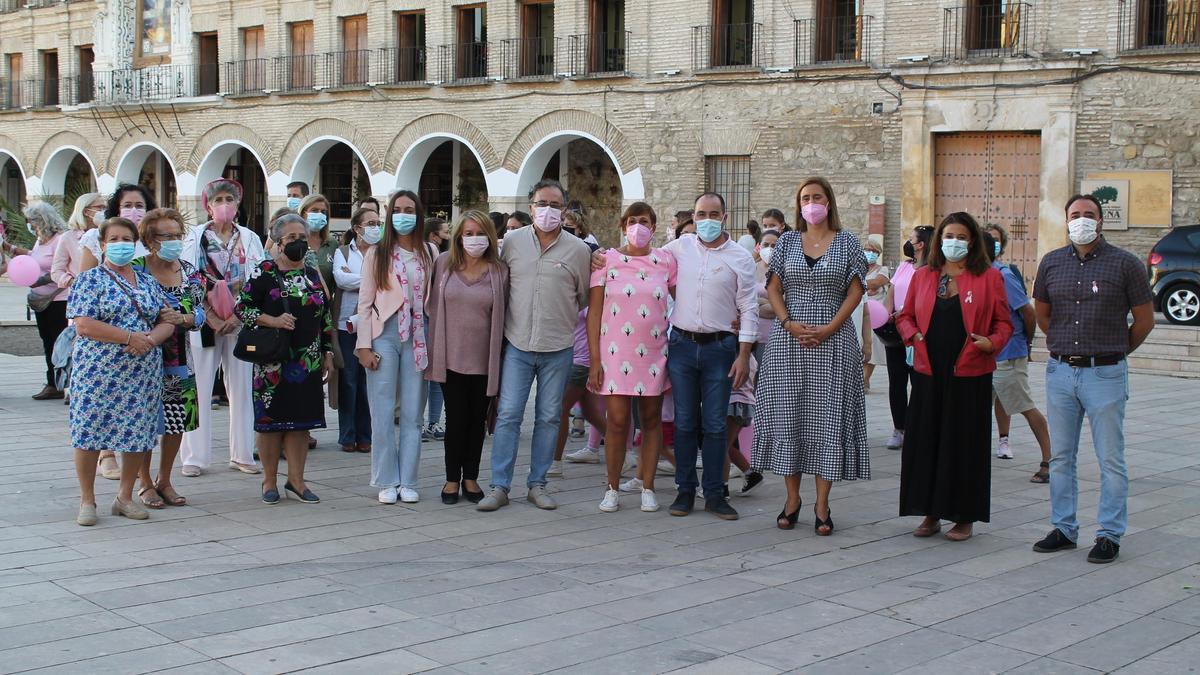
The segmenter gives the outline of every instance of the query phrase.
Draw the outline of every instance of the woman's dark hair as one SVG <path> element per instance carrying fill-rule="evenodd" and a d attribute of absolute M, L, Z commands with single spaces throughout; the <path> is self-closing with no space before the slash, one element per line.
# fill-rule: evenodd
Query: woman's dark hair
<path fill-rule="evenodd" d="M 676 239 L 680 238 L 682 235 L 682 230 L 688 225 L 693 224 L 694 220 L 691 214 L 693 212 L 680 212 L 686 214 L 683 218 L 679 219 L 675 229 L 674 235 Z"/>
<path fill-rule="evenodd" d="M 443 218 L 433 216 L 435 217 L 429 217 L 424 220 L 425 239 L 427 242 L 429 237 L 440 228 L 440 226 L 448 222 Z"/>
<path fill-rule="evenodd" d="M 989 231 L 985 230 L 982 233 L 982 237 L 983 247 L 990 263 L 994 263 L 996 258 L 995 249 L 996 240 Z"/>
<path fill-rule="evenodd" d="M 426 243 L 424 223 L 424 208 L 419 196 L 415 191 L 401 189 L 391 194 L 388 199 L 382 230 L 382 237 L 377 246 L 373 272 L 378 290 L 391 288 L 391 280 L 394 275 L 392 271 L 393 265 L 392 253 L 396 246 L 398 237 L 392 224 L 396 201 L 400 198 L 405 197 L 413 201 L 416 214 L 416 224 L 411 236 L 416 245 L 413 252 L 428 270 L 432 262 Z"/>
<path fill-rule="evenodd" d="M 797 228 L 802 232 L 807 232 L 808 224 L 801 215 L 802 207 L 801 194 L 804 189 L 811 185 L 818 185 L 824 194 L 828 205 L 827 225 L 830 230 L 837 231 L 842 229 L 838 212 L 836 198 L 831 185 L 827 179 L 818 176 L 808 178 L 801 182 L 795 193 L 796 215 Z"/>
<path fill-rule="evenodd" d="M 637 216 L 648 216 L 653 226 L 657 224 L 657 215 L 651 206 L 647 203 L 643 201 L 638 201 L 633 203 L 625 209 L 620 219 L 618 227 L 622 229 L 626 226 L 629 218 Z"/>
<path fill-rule="evenodd" d="M 147 188 L 139 184 L 133 184 L 123 183 L 118 185 L 111 197 L 107 200 L 105 211 L 105 218 L 107 219 L 119 216 L 120 208 L 120 204 L 125 193 L 130 192 L 136 192 L 140 194 L 145 202 L 147 211 L 153 210 L 158 207 L 153 196 Z"/>
<path fill-rule="evenodd" d="M 133 222 L 127 219 L 119 217 L 110 217 L 99 227 L 99 242 L 103 243 L 106 239 L 106 235 L 113 229 L 125 228 L 132 234 L 134 242 L 138 242 L 140 238 L 138 228 Z"/>
<path fill-rule="evenodd" d="M 780 209 L 774 208 L 768 208 L 761 215 L 760 220 L 764 221 L 769 218 L 775 220 L 780 223 L 784 231 L 788 230 L 788 226 L 786 218 L 784 214 Z"/>
<path fill-rule="evenodd" d="M 516 219 L 524 226 L 532 225 L 532 217 L 527 213 L 519 210 L 507 215 L 505 221 L 505 225 L 509 219 Z"/>
<path fill-rule="evenodd" d="M 354 242 L 357 236 L 355 232 L 354 228 L 361 224 L 362 220 L 369 214 L 373 214 L 378 216 L 378 211 L 369 208 L 361 207 L 354 211 L 351 217 L 351 226 L 343 233 L 342 240 L 342 245 L 348 245 Z"/>
<path fill-rule="evenodd" d="M 503 212 L 493 211 L 488 214 L 498 235 L 502 235 L 505 229 L 507 220 L 509 216 Z"/>
<path fill-rule="evenodd" d="M 965 227 L 969 233 L 968 252 L 964 262 L 966 269 L 971 273 L 978 276 L 984 274 L 990 266 L 987 254 L 984 249 L 983 238 L 983 232 L 977 221 L 967 212 L 956 212 L 947 215 L 938 226 L 932 238 L 937 245 L 929 246 L 929 252 L 926 258 L 926 264 L 933 269 L 940 270 L 944 268 L 946 261 L 940 245 L 946 227 L 955 224 Z"/>
<path fill-rule="evenodd" d="M 761 235 L 762 231 L 758 221 L 752 219 L 747 222 L 746 228 L 748 233 L 752 236 L 757 244 L 761 239 Z"/>

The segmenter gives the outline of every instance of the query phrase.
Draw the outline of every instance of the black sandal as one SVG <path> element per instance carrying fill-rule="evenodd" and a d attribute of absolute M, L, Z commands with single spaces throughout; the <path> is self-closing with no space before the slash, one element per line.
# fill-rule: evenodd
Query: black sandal
<path fill-rule="evenodd" d="M 831 517 L 831 510 L 830 508 L 826 519 L 823 520 L 816 516 L 816 508 L 814 505 L 814 511 L 815 521 L 814 530 L 818 536 L 828 536 L 832 534 L 834 527 Z M 824 531 L 822 531 L 823 528 L 828 528 Z"/>
<path fill-rule="evenodd" d="M 799 508 L 803 506 L 801 498 L 800 502 L 795 511 L 790 514 L 786 513 L 786 501 L 783 509 L 777 517 L 777 527 L 782 530 L 793 530 L 798 521 Z M 786 520 L 786 525 L 782 523 Z"/>
<path fill-rule="evenodd" d="M 1045 484 L 1049 482 L 1049 462 L 1040 462 L 1040 469 L 1031 478 L 1029 482 L 1039 484 Z"/>

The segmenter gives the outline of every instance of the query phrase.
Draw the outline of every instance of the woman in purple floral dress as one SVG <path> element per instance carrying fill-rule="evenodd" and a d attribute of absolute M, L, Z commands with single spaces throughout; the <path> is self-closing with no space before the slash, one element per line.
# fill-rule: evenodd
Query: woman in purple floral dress
<path fill-rule="evenodd" d="M 291 337 L 289 356 L 285 362 L 254 366 L 252 382 L 255 430 L 258 434 L 258 450 L 264 466 L 263 502 L 278 503 L 280 496 L 277 489 L 276 475 L 281 449 L 288 457 L 288 481 L 284 488 L 304 503 L 314 503 L 320 500 L 304 484 L 303 471 L 308 449 L 308 430 L 325 427 L 323 381 L 332 367 L 332 317 L 318 271 L 303 264 L 307 249 L 304 220 L 293 213 L 279 218 L 271 227 L 272 240 L 278 243 L 273 258 L 259 263 L 242 289 L 235 310 L 247 329 L 256 327 L 284 329 Z"/>

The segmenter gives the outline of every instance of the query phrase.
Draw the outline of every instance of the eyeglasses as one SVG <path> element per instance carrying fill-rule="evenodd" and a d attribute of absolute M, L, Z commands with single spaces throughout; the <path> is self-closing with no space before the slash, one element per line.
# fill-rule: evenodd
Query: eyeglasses
<path fill-rule="evenodd" d="M 366 221 L 360 224 L 360 227 L 366 228 L 369 227 L 377 227 L 381 225 L 381 221 L 375 220 L 373 221 Z"/>
<path fill-rule="evenodd" d="M 543 208 L 548 207 L 558 209 L 564 209 L 564 204 L 557 202 L 537 201 L 532 203 L 532 205 L 538 208 Z"/>

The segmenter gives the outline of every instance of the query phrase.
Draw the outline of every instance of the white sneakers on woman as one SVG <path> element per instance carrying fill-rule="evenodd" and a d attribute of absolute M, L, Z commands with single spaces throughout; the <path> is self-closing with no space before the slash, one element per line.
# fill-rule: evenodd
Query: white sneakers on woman
<path fill-rule="evenodd" d="M 657 501 L 655 493 L 651 490 L 643 489 L 641 493 L 641 503 L 640 510 L 644 512 L 654 512 L 659 510 L 659 505 Z"/>
<path fill-rule="evenodd" d="M 418 503 L 419 499 L 419 495 L 417 491 L 413 489 L 405 487 L 399 487 L 399 496 L 402 503 Z"/>
<path fill-rule="evenodd" d="M 380 503 L 389 505 L 397 503 L 398 495 L 395 487 L 387 487 L 380 490 L 378 496 L 378 500 Z"/>
<path fill-rule="evenodd" d="M 619 492 L 609 487 L 606 491 L 604 497 L 599 506 L 600 511 L 605 512 L 615 512 L 619 510 Z M 659 510 L 659 505 L 654 491 L 646 489 L 641 489 L 640 510 L 644 512 L 654 512 Z"/>

